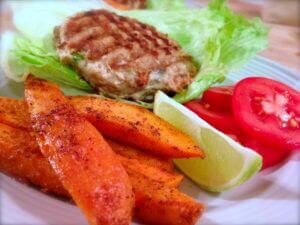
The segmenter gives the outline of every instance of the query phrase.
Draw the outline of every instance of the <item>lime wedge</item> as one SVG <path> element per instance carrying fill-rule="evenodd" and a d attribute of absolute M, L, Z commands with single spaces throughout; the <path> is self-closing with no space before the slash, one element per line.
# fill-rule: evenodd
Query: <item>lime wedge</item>
<path fill-rule="evenodd" d="M 179 169 L 188 177 L 205 190 L 216 192 L 227 190 L 243 183 L 259 171 L 262 165 L 262 157 L 254 151 L 241 145 L 223 133 L 217 130 L 185 107 L 167 96 L 163 92 L 159 91 L 155 96 L 154 113 L 179 129 L 194 139 L 195 142 L 203 149 L 206 156 L 205 159 L 198 158 L 180 159 L 173 160 L 174 162 Z"/>

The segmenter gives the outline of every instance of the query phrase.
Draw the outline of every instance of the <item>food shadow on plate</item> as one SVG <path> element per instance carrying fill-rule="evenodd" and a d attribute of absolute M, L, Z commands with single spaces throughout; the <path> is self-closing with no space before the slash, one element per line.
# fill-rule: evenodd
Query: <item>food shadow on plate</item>
<path fill-rule="evenodd" d="M 11 94 L 7 97 L 19 98 L 24 96 L 24 83 L 22 82 L 17 82 L 10 80 L 6 80 L 8 79 L 4 78 L 3 84 L 1 80 L 0 91 L 0 95 L 3 96 L 7 96 L 7 93 Z M 1 74 L 1 70 L 0 72 Z"/>
<path fill-rule="evenodd" d="M 299 166 L 292 169 L 288 168 L 293 161 L 299 161 L 300 157 L 300 152 L 296 153 L 291 155 L 278 165 L 264 170 L 248 181 L 242 185 L 230 191 L 224 192 L 218 197 L 225 200 L 236 201 L 241 201 L 251 199 L 275 199 L 277 200 L 300 199 L 300 194 L 292 187 L 286 186 L 278 181 L 278 177 L 285 177 L 286 181 L 290 183 L 288 180 L 293 176 L 294 181 L 296 184 L 298 179 L 298 189 L 300 183 Z"/>
<path fill-rule="evenodd" d="M 3 201 L 1 203 L 2 211 L 7 203 L 8 210 L 14 210 L 15 207 L 20 207 L 22 212 L 23 210 L 26 214 L 30 214 L 34 218 L 39 221 L 43 221 L 42 225 L 43 224 L 56 225 L 61 225 L 62 223 L 65 225 L 83 225 L 87 224 L 79 209 L 74 205 L 70 199 L 62 197 L 58 197 L 57 195 L 47 194 L 43 192 L 39 188 L 29 185 L 25 185 L 22 183 L 5 175 L 0 175 L 1 183 L 1 197 L 5 196 L 9 199 L 10 203 Z M 26 222 L 24 220 L 24 225 Z"/>
<path fill-rule="evenodd" d="M 206 209 L 210 208 L 209 203 L 210 202 L 217 198 L 220 194 L 221 193 L 209 192 L 204 190 L 197 186 L 194 182 L 189 179 L 185 177 L 182 184 L 180 185 L 179 190 L 184 193 L 195 199 L 198 199 L 196 200 L 203 203 L 206 205 Z"/>

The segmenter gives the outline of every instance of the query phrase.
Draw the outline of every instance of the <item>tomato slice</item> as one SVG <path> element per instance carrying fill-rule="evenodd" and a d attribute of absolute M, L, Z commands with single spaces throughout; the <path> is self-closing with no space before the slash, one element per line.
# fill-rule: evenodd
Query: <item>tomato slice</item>
<path fill-rule="evenodd" d="M 240 130 L 234 119 L 232 114 L 231 113 L 219 112 L 212 109 L 209 103 L 206 103 L 201 100 L 194 100 L 184 104 L 185 106 L 195 113 L 201 118 L 206 121 L 217 129 L 225 133 L 231 133 L 235 134 L 240 132 L 237 132 Z"/>
<path fill-rule="evenodd" d="M 241 81 L 235 86 L 232 101 L 233 113 L 238 124 L 246 134 L 267 146 L 285 149 L 300 149 L 300 93 L 284 84 L 267 78 L 255 77 L 251 77 Z"/>
<path fill-rule="evenodd" d="M 220 86 L 218 87 L 214 87 L 210 88 L 203 93 L 202 99 L 203 101 L 209 103 L 214 110 L 219 111 L 226 112 L 230 112 L 232 109 L 232 98 L 234 87 L 232 86 Z"/>
<path fill-rule="evenodd" d="M 268 147 L 262 144 L 258 141 L 248 136 L 244 136 L 240 138 L 242 145 L 243 145 L 254 150 L 258 153 L 263 157 L 263 165 L 262 169 L 268 168 L 276 165 L 282 162 L 289 156 L 290 156 L 291 151 L 285 149 L 275 148 Z"/>

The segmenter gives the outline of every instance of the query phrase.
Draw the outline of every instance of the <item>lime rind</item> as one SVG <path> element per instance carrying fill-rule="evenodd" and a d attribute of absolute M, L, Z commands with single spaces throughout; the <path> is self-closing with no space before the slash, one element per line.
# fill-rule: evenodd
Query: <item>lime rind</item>
<path fill-rule="evenodd" d="M 217 192 L 225 191 L 243 183 L 252 177 L 261 169 L 262 163 L 262 157 L 251 149 L 242 146 L 223 133 L 217 130 L 185 107 L 167 96 L 163 92 L 158 92 L 155 97 L 154 109 L 154 113 L 161 117 L 185 133 L 193 138 L 195 142 L 199 144 L 204 150 L 207 157 L 203 160 L 199 158 L 174 160 L 177 167 L 199 186 L 208 191 Z M 231 164 L 231 159 L 233 160 Z"/>
<path fill-rule="evenodd" d="M 245 164 L 244 169 L 239 173 L 242 174 L 238 176 L 233 180 L 221 186 L 217 186 L 213 187 L 214 186 L 205 185 L 205 183 L 201 183 L 196 180 L 190 173 L 183 168 L 182 168 L 180 164 L 177 163 L 178 160 L 173 160 L 173 161 L 177 168 L 196 184 L 203 189 L 212 192 L 221 192 L 232 189 L 233 188 L 242 184 L 248 180 L 252 177 L 261 169 L 262 165 L 262 160 L 261 156 L 255 156 L 251 161 L 251 163 L 247 164 Z"/>

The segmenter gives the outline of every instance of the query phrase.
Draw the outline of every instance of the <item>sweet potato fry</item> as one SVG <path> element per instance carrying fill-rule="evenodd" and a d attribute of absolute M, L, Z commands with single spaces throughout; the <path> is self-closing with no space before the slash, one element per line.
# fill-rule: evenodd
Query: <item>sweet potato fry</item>
<path fill-rule="evenodd" d="M 69 196 L 68 192 L 64 189 L 61 183 L 54 172 L 49 163 L 46 159 L 41 153 L 35 139 L 29 132 L 16 128 L 11 127 L 4 124 L 0 124 L 0 171 L 5 173 L 22 181 L 22 182 L 31 183 L 41 187 L 45 192 L 49 191 L 59 195 Z"/>
<path fill-rule="evenodd" d="M 121 10 L 129 10 L 130 8 L 130 7 L 124 4 L 119 3 L 113 0 L 104 0 L 106 3 L 110 5 L 116 9 Z"/>
<path fill-rule="evenodd" d="M 194 141 L 189 137 L 168 123 L 142 107 L 130 104 L 118 102 L 113 100 L 89 96 L 80 96 L 76 97 L 71 97 L 70 100 L 77 112 L 82 115 L 92 123 L 103 135 L 119 142 L 125 143 L 143 150 L 151 154 L 167 158 L 203 157 L 204 157 L 204 154 Z"/>
<path fill-rule="evenodd" d="M 23 99 L 14 99 L 0 96 L 0 123 L 3 123 L 11 126 L 28 130 L 30 129 L 30 122 L 29 115 L 26 103 Z"/>
<path fill-rule="evenodd" d="M 30 130 L 29 117 L 28 109 L 26 104 L 24 100 L 18 99 L 13 99 L 4 97 L 0 97 L 0 123 L 6 124 L 14 127 L 21 128 L 26 130 Z M 106 139 L 107 143 L 110 145 L 113 151 L 127 158 L 136 159 L 144 164 L 156 167 L 172 172 L 174 168 L 172 161 L 167 159 L 162 159 L 158 157 L 146 153 L 138 150 L 132 147 L 122 144 L 116 142 L 107 138 Z"/>
<path fill-rule="evenodd" d="M 52 192 L 70 197 L 68 193 L 64 188 L 55 173 L 46 159 L 41 153 L 33 137 L 26 131 L 8 126 L 0 123 L 0 171 L 6 173 L 16 178 L 33 183 L 47 191 Z M 145 223 L 160 224 L 179 225 L 184 224 L 193 224 L 197 218 L 201 213 L 203 209 L 202 205 L 197 203 L 190 198 L 179 192 L 175 189 L 166 187 L 163 183 L 156 182 L 141 174 L 135 172 L 132 168 L 128 172 L 136 197 L 136 208 L 135 213 L 140 220 Z M 186 222 L 181 223 L 185 216 L 191 213 Z M 167 214 L 169 207 L 171 212 Z M 177 221 L 178 217 L 182 218 Z M 174 215 L 170 216 L 172 212 Z"/>
<path fill-rule="evenodd" d="M 79 115 L 72 106 L 56 85 L 46 81 L 29 76 L 25 83 L 25 95 L 34 132 L 42 153 L 49 161 L 52 167 L 65 188 L 69 192 L 73 199 L 85 215 L 91 225 L 125 225 L 130 224 L 134 199 L 131 184 L 128 175 L 114 153 L 98 131 L 86 120 Z"/>
<path fill-rule="evenodd" d="M 151 181 L 145 178 L 141 175 L 134 174 L 134 175 L 130 177 L 132 183 L 135 191 L 136 202 L 135 213 L 136 218 L 141 219 L 148 224 L 159 225 L 188 225 L 195 224 L 198 219 L 201 215 L 204 209 L 204 205 L 198 203 L 194 200 L 186 195 L 180 192 L 175 188 L 170 187 L 163 185 L 160 183 Z"/>
<path fill-rule="evenodd" d="M 80 114 L 88 120 L 105 136 L 115 140 L 144 150 L 149 153 L 167 158 L 175 158 L 194 157 L 198 156 L 203 157 L 203 153 L 193 140 L 172 126 L 144 108 L 129 104 L 107 99 L 88 96 L 80 96 L 76 97 L 70 97 L 71 103 L 77 111 Z M 10 125 L 26 128 L 27 124 L 22 122 L 28 116 L 26 112 L 26 104 L 22 103 L 21 100 L 11 99 L 7 99 L 4 97 L 0 97 L 0 121 L 4 119 L 10 119 Z M 11 118 L 5 117 L 5 113 L 1 113 L 9 110 L 15 113 L 17 117 Z M 18 108 L 11 105 L 12 101 L 17 102 Z"/>
<path fill-rule="evenodd" d="M 182 182 L 184 177 L 181 174 L 171 173 L 159 168 L 150 166 L 142 163 L 135 159 L 129 159 L 122 156 L 118 156 L 127 173 L 132 174 L 138 174 L 143 176 L 150 180 L 160 182 L 167 186 L 174 187 L 178 187 L 181 183 Z"/>
<path fill-rule="evenodd" d="M 106 139 L 107 143 L 110 145 L 114 152 L 125 157 L 125 158 L 138 160 L 140 163 L 159 168 L 167 171 L 172 172 L 174 171 L 174 166 L 171 160 L 165 159 L 160 158 L 140 151 L 134 148 L 124 144 L 120 144 L 114 141 L 107 138 Z"/>

